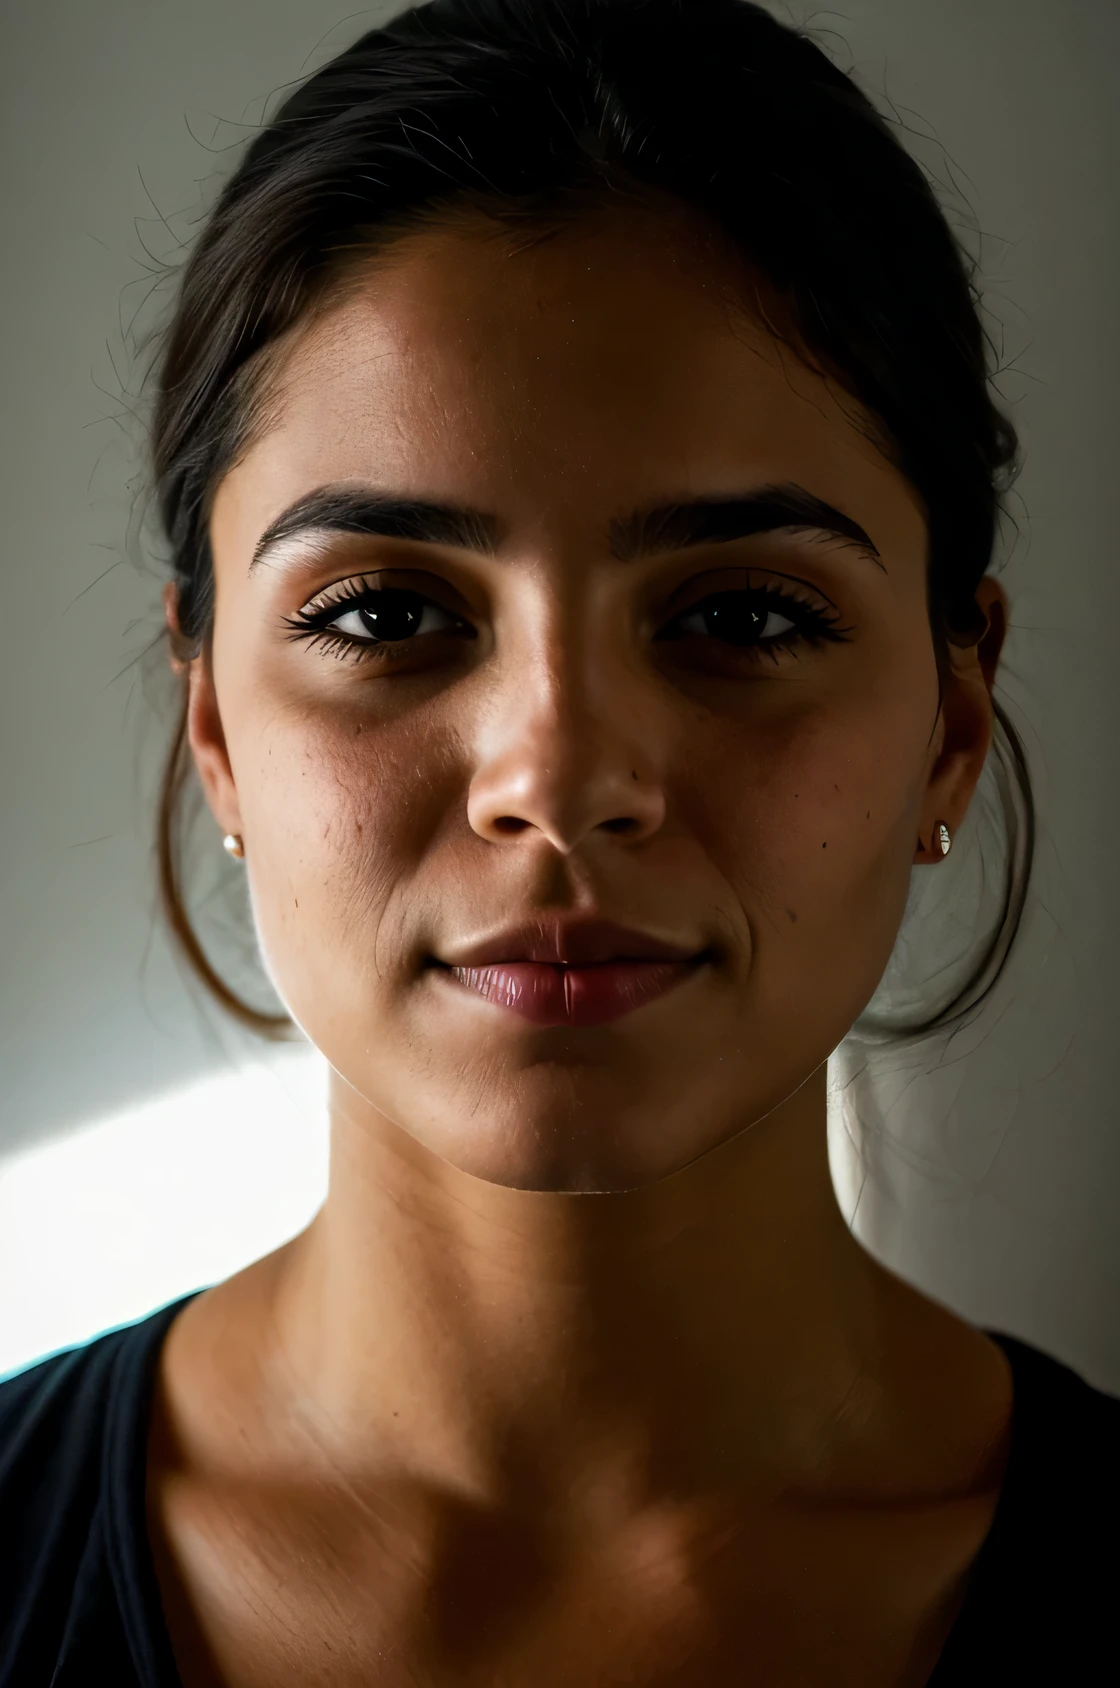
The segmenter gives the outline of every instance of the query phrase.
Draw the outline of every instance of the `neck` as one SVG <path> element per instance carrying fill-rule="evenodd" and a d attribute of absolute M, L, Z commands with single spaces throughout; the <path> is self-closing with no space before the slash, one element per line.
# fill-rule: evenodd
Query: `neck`
<path fill-rule="evenodd" d="M 667 1492 L 848 1492 L 871 1474 L 889 1487 L 892 1477 L 884 1449 L 900 1328 L 919 1325 L 928 1350 L 931 1313 L 960 1324 L 874 1262 L 850 1234 L 836 1203 L 827 1160 L 825 1071 L 823 1067 L 786 1104 L 715 1151 L 651 1187 L 611 1194 L 532 1193 L 491 1185 L 448 1166 L 334 1080 L 330 1194 L 312 1226 L 276 1257 L 273 1309 L 286 1376 L 297 1379 L 301 1417 L 338 1463 L 384 1462 L 489 1502 L 513 1493 L 543 1506 L 594 1489 L 595 1505 L 626 1513 Z"/>

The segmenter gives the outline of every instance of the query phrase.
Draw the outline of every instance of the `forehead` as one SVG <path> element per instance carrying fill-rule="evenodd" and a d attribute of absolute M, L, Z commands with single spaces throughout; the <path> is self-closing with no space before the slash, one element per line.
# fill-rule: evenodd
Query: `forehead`
<path fill-rule="evenodd" d="M 750 482 L 797 480 L 839 505 L 878 503 L 905 525 L 922 525 L 918 498 L 875 445 L 854 401 L 810 368 L 759 320 L 754 278 L 689 215 L 629 210 L 587 217 L 542 239 L 524 240 L 475 218 L 405 236 L 375 260 L 355 265 L 321 312 L 293 335 L 276 378 L 269 424 L 233 476 L 252 480 L 264 510 L 322 482 L 377 480 L 399 488 L 502 508 L 512 521 L 598 520 L 603 509 L 692 490 L 701 495 Z"/>

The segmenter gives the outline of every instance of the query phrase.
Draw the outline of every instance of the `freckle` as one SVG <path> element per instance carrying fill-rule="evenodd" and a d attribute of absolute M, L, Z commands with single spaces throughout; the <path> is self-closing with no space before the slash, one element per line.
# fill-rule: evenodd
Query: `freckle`
<path fill-rule="evenodd" d="M 791 922 L 796 923 L 797 917 L 796 913 L 791 909 L 787 909 L 786 912 Z"/>
<path fill-rule="evenodd" d="M 834 790 L 838 793 L 839 793 L 840 789 L 838 785 L 834 784 Z"/>
<path fill-rule="evenodd" d="M 866 818 L 869 820 L 871 817 L 871 812 L 869 811 L 868 810 Z"/>
<path fill-rule="evenodd" d="M 298 910 L 298 899 L 294 899 L 295 905 L 295 906 Z"/>
<path fill-rule="evenodd" d="M 822 848 L 826 848 L 827 846 L 827 841 L 823 842 L 822 843 Z"/>
<path fill-rule="evenodd" d="M 635 769 L 632 773 L 632 778 L 637 780 L 638 776 Z"/>

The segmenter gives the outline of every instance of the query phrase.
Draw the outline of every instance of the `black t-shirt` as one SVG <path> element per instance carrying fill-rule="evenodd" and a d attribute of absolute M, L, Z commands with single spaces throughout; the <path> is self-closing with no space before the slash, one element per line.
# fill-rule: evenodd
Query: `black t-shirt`
<path fill-rule="evenodd" d="M 146 1530 L 145 1479 L 149 1403 L 160 1344 L 173 1318 L 191 1297 L 185 1297 L 140 1321 L 50 1357 L 0 1382 L 0 1688 L 181 1688 L 163 1616 Z M 1120 1503 L 1120 1399 L 1095 1389 L 1073 1371 L 1025 1342 L 989 1330 L 1012 1364 L 1014 1389 L 1010 1452 L 995 1518 L 971 1572 L 965 1601 L 927 1688 L 998 1688 L 1021 1683 L 1077 1688 L 1120 1679 L 1120 1645 L 1117 1640 Z"/>

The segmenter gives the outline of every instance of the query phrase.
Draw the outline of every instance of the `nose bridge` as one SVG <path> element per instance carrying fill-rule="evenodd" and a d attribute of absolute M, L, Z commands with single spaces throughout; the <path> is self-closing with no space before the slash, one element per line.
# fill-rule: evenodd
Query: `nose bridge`
<path fill-rule="evenodd" d="M 617 689 L 621 676 L 611 674 L 611 655 L 573 606 L 565 605 L 552 611 L 541 629 L 536 632 L 512 675 L 514 700 L 521 700 L 527 727 L 560 759 L 567 757 L 585 762 L 593 749 L 606 750 L 610 724 L 609 696 L 613 677 Z"/>
<path fill-rule="evenodd" d="M 566 853 L 599 829 L 637 839 L 659 826 L 664 816 L 664 800 L 653 746 L 643 742 L 643 710 L 636 677 L 619 655 L 601 620 L 570 599 L 561 604 L 554 600 L 533 626 L 522 623 L 520 638 L 505 653 L 502 676 L 493 696 L 470 794 L 470 819 L 475 830 L 492 839 L 536 830 Z"/>

